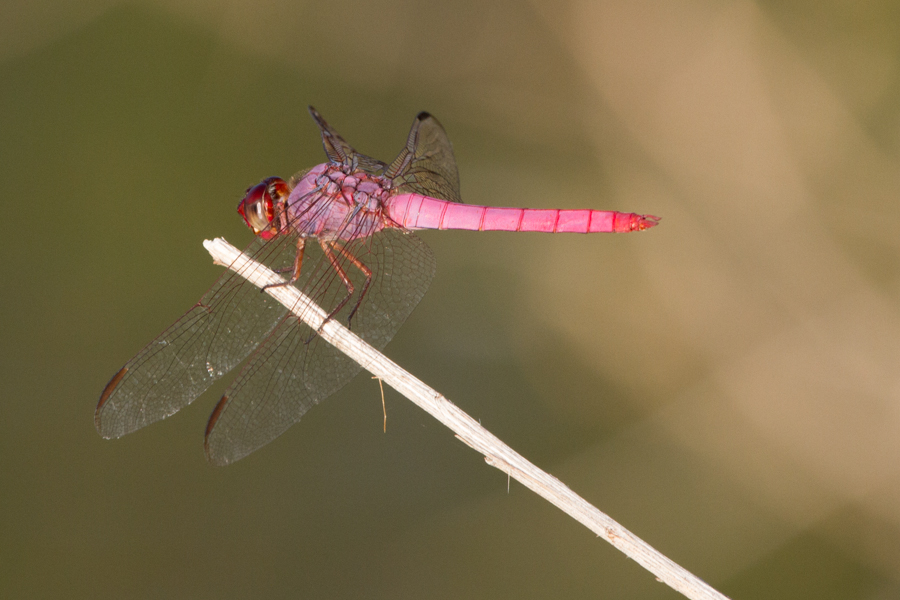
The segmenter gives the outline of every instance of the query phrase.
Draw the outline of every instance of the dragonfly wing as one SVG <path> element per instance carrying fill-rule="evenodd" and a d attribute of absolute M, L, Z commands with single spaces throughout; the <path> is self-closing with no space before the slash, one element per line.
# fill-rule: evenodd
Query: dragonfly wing
<path fill-rule="evenodd" d="M 451 144 L 445 131 L 436 118 L 426 112 L 421 112 L 416 118 L 409 133 L 406 145 L 394 161 L 388 167 L 383 176 L 393 181 L 394 187 L 403 192 L 411 192 L 455 202 L 461 202 L 459 175 Z"/>
<path fill-rule="evenodd" d="M 104 438 L 117 438 L 173 414 L 197 398 L 215 381 L 231 370 L 252 352 L 261 341 L 266 338 L 286 313 L 286 309 L 245 280 L 240 274 L 227 270 L 195 306 L 127 363 L 108 384 L 101 397 L 95 413 L 95 425 Z M 292 263 L 294 245 L 286 239 L 266 243 L 257 238 L 246 252 L 274 268 L 281 268 Z"/>
<path fill-rule="evenodd" d="M 378 160 L 358 152 L 349 145 L 321 116 L 313 107 L 309 105 L 308 110 L 320 129 L 326 154 L 332 163 L 344 165 L 354 169 L 358 168 L 372 175 L 379 175 L 385 171 L 386 164 Z"/>
<path fill-rule="evenodd" d="M 307 410 L 340 389 L 358 373 L 361 367 L 318 336 L 295 316 L 288 315 L 256 351 L 227 391 L 211 416 L 207 431 L 206 448 L 209 461 L 223 465 L 236 461 L 273 440 L 301 418 Z M 369 237 L 348 243 L 342 249 L 372 271 L 372 280 L 364 299 L 351 321 L 351 330 L 376 348 L 384 348 L 424 295 L 433 277 L 436 262 L 430 250 L 416 235 L 397 229 L 386 229 Z M 311 267 L 299 286 L 327 312 L 336 306 L 347 292 L 336 271 L 318 250 L 315 262 L 311 257 L 316 245 L 309 244 L 303 268 Z M 335 252 L 339 265 L 351 280 L 356 291 L 350 300 L 334 318 L 346 324 L 346 319 L 356 302 L 365 280 L 364 274 L 343 253 Z"/>

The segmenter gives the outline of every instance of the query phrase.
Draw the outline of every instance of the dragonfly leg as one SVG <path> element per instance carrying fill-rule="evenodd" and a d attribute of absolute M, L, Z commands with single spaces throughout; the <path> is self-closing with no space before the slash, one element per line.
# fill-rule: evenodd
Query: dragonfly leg
<path fill-rule="evenodd" d="M 360 306 L 367 292 L 372 280 L 372 271 L 364 264 L 343 247 L 333 243 L 334 247 L 348 260 L 358 268 L 364 274 L 366 278 L 356 302 L 347 319 L 349 328 L 350 323 Z"/>
<path fill-rule="evenodd" d="M 347 303 L 351 297 L 355 289 L 351 281 L 332 250 L 336 248 L 342 255 L 346 256 L 344 249 L 332 242 L 318 240 L 328 260 L 342 281 L 347 290 L 347 294 L 327 316 L 323 324 L 331 320 Z"/>
<path fill-rule="evenodd" d="M 297 281 L 300 275 L 303 259 L 306 239 L 302 237 L 298 237 L 297 242 L 297 250 L 294 261 L 293 267 L 289 268 L 291 272 L 290 278 L 286 281 L 280 283 L 264 285 L 261 289 L 263 292 L 271 288 L 287 286 L 292 284 Z M 280 273 L 285 272 L 289 269 L 283 269 L 276 271 Z"/>

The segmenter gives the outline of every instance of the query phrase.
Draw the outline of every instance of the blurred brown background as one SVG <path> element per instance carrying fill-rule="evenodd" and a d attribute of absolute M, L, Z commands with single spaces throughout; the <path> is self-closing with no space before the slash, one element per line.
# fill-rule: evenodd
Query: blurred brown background
<path fill-rule="evenodd" d="M 175 417 L 115 442 L 100 440 L 91 422 L 98 393 L 121 365 L 198 299 L 218 275 L 200 241 L 221 234 L 240 247 L 251 240 L 234 209 L 247 185 L 324 161 L 321 144 L 304 106 L 312 103 L 358 150 L 386 160 L 394 158 L 417 111 L 429 110 L 442 121 L 457 152 L 464 200 L 482 204 L 611 209 L 661 215 L 662 226 L 641 234 L 597 236 L 424 232 L 439 261 L 432 289 L 387 350 L 388 355 L 448 396 L 508 443 L 675 560 L 733 598 L 895 598 L 900 596 L 900 171 L 900 2 L 473 2 L 100 1 L 72 2 L 6 2 L 0 21 L 0 170 L 3 192 L 0 466 L 0 596 L 7 598 L 674 598 L 678 595 L 543 501 L 491 468 L 435 421 L 388 390 L 388 431 L 383 435 L 379 387 L 363 375 L 275 442 L 227 469 L 205 465 L 202 432 L 221 385 Z"/>

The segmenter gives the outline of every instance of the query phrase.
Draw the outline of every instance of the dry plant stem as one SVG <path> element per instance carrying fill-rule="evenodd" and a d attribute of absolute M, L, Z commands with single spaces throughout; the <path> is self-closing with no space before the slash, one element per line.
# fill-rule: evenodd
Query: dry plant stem
<path fill-rule="evenodd" d="M 322 324 L 327 314 L 291 285 L 266 289 L 267 293 L 287 307 L 314 330 L 320 330 L 321 337 L 357 362 L 372 374 L 405 396 L 453 431 L 459 439 L 484 455 L 487 463 L 506 473 L 555 505 L 617 548 L 675 590 L 694 600 L 727 599 L 713 588 L 660 553 L 605 514 L 590 504 L 554 477 L 539 469 L 501 441 L 440 394 L 391 361 L 335 320 Z M 221 238 L 203 243 L 217 263 L 244 274 L 250 282 L 259 287 L 283 281 L 281 277 L 259 263 L 249 269 L 253 261 Z"/>

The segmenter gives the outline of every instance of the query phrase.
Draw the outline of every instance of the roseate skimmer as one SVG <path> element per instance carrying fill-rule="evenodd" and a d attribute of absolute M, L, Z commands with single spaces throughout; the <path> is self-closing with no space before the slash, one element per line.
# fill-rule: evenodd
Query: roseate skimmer
<path fill-rule="evenodd" d="M 404 148 L 390 165 L 357 152 L 310 107 L 310 112 L 320 130 L 328 162 L 299 173 L 288 182 L 273 176 L 248 189 L 237 210 L 257 236 L 245 253 L 286 276 L 283 285 L 295 285 L 333 317 L 344 322 L 371 345 L 383 349 L 422 298 L 434 275 L 435 263 L 431 250 L 411 231 L 418 229 L 445 229 L 588 233 L 640 231 L 657 225 L 657 216 L 590 210 L 495 208 L 461 203 L 457 168 L 450 143 L 439 121 L 424 111 L 415 118 Z M 205 447 L 208 459 L 215 464 L 230 464 L 273 440 L 301 418 L 306 411 L 345 385 L 362 368 L 325 342 L 284 307 L 231 271 L 227 271 L 186 314 L 136 355 L 107 384 L 96 407 L 95 424 L 103 438 L 117 438 L 177 412 L 249 356 L 248 361 L 214 409 L 206 428 Z"/>

